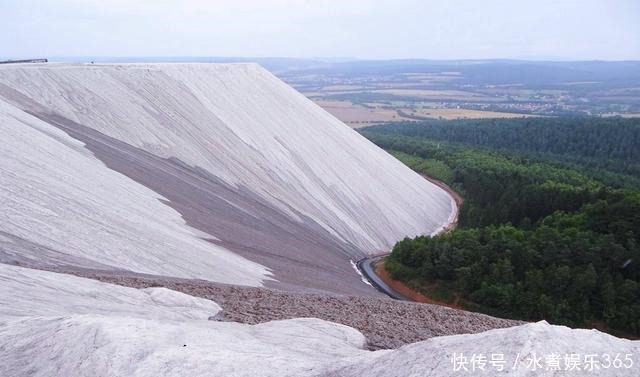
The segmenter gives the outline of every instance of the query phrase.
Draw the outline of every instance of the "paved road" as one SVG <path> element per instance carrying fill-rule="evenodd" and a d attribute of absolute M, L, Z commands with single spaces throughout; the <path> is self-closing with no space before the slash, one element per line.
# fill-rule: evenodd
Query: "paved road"
<path fill-rule="evenodd" d="M 381 255 L 362 259 L 355 264 L 364 277 L 379 291 L 395 299 L 407 301 L 414 301 L 398 292 L 385 283 L 375 272 L 373 265 L 378 261 L 390 254 Z M 458 212 L 463 200 L 461 196 L 443 182 L 423 175 L 427 179 L 443 189 L 454 199 L 456 206 L 456 212 L 452 222 L 444 227 L 441 232 L 442 233 L 449 232 L 456 227 L 458 219 Z"/>
<path fill-rule="evenodd" d="M 374 271 L 373 264 L 386 256 L 385 254 L 381 256 L 371 257 L 362 259 L 356 263 L 357 267 L 365 278 L 373 285 L 376 289 L 392 298 L 399 300 L 408 301 L 413 301 L 400 293 L 396 291 L 385 283 Z"/>

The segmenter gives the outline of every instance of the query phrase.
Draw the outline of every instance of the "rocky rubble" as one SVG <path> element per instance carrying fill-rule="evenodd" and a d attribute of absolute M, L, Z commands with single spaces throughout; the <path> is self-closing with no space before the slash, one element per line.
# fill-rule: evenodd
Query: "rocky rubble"
<path fill-rule="evenodd" d="M 75 273 L 106 282 L 137 288 L 161 286 L 191 295 L 212 300 L 220 305 L 223 311 L 210 319 L 214 320 L 256 324 L 276 320 L 311 317 L 338 323 L 352 327 L 362 332 L 366 336 L 368 348 L 372 350 L 394 348 L 438 336 L 459 334 L 476 333 L 492 329 L 519 325 L 524 322 L 497 318 L 481 314 L 447 308 L 441 306 L 401 301 L 383 297 L 351 296 L 336 296 L 323 294 L 288 292 L 260 288 L 233 286 L 202 281 L 136 276 L 128 274 L 98 273 Z"/>

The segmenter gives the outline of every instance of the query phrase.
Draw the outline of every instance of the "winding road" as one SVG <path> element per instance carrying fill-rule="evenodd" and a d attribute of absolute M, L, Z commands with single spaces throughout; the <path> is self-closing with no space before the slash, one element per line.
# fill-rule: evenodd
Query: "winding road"
<path fill-rule="evenodd" d="M 362 259 L 356 263 L 357 268 L 359 269 L 365 279 L 376 289 L 394 299 L 406 301 L 413 301 L 392 288 L 383 281 L 375 272 L 375 264 L 390 254 L 385 254 L 379 256 L 371 257 Z"/>
<path fill-rule="evenodd" d="M 389 255 L 390 253 L 364 258 L 356 262 L 356 266 L 366 280 L 379 291 L 394 299 L 406 301 L 413 301 L 413 300 L 392 288 L 379 276 L 376 274 L 375 269 L 376 264 Z M 450 223 L 446 224 L 438 234 L 446 233 L 452 230 L 456 227 L 458 220 L 459 209 L 463 201 L 463 198 L 449 186 L 443 182 L 423 175 L 423 177 L 441 188 L 451 196 L 453 204 L 455 202 L 455 213 Z"/>

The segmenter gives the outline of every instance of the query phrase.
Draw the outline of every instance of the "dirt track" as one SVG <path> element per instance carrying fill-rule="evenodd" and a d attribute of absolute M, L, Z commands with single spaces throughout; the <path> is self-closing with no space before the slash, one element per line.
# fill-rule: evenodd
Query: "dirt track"
<path fill-rule="evenodd" d="M 457 225 L 459 217 L 459 211 L 464 201 L 463 197 L 457 192 L 448 185 L 442 181 L 429 177 L 423 174 L 420 175 L 432 183 L 438 186 L 448 193 L 454 200 L 456 204 L 457 208 L 456 216 L 453 222 L 443 229 L 443 233 L 454 229 Z"/>
<path fill-rule="evenodd" d="M 393 289 L 409 299 L 416 302 L 424 303 L 448 307 L 454 309 L 462 309 L 462 308 L 452 303 L 442 302 L 426 296 L 420 292 L 414 290 L 398 280 L 393 280 L 381 261 L 374 263 L 374 270 L 377 276 L 389 286 Z"/>

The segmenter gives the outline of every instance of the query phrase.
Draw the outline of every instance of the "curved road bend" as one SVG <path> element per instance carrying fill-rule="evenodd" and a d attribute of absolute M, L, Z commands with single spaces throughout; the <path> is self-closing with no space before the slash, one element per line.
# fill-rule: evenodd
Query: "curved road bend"
<path fill-rule="evenodd" d="M 406 296 L 398 292 L 385 283 L 375 272 L 375 265 L 391 253 L 387 253 L 385 254 L 361 259 L 356 264 L 357 268 L 368 281 L 379 291 L 394 299 L 406 301 L 414 301 Z M 424 178 L 440 187 L 451 196 L 456 205 L 456 213 L 452 222 L 444 227 L 441 233 L 444 233 L 453 230 L 457 224 L 458 218 L 458 212 L 463 199 L 459 194 L 443 182 L 423 175 Z"/>
<path fill-rule="evenodd" d="M 375 288 L 379 291 L 397 300 L 412 301 L 412 300 L 392 288 L 383 281 L 375 272 L 375 264 L 390 254 L 385 254 L 383 255 L 366 258 L 360 260 L 355 264 L 360 271 L 365 279 Z"/>

